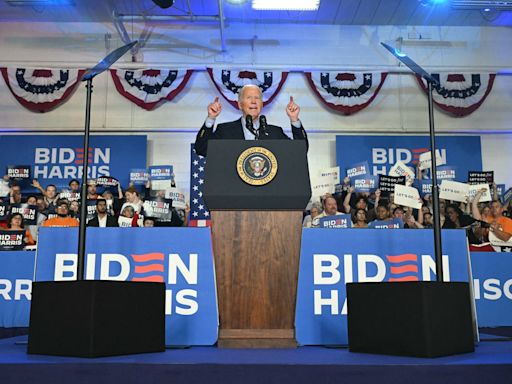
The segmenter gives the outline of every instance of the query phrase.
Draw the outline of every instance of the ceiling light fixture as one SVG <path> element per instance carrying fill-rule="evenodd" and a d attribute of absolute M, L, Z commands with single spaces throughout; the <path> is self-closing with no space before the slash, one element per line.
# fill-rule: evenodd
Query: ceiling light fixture
<path fill-rule="evenodd" d="M 252 8 L 256 10 L 288 10 L 311 11 L 315 11 L 319 9 L 320 0 L 252 0 Z"/>
<path fill-rule="evenodd" d="M 19 6 L 23 7 L 24 6 L 28 7 L 39 6 L 75 6 L 75 2 L 72 0 L 5 0 L 6 3 L 11 6 Z"/>
<path fill-rule="evenodd" d="M 478 9 L 482 10 L 486 9 L 495 10 L 512 10 L 512 0 L 451 0 L 451 7 L 454 9 Z"/>

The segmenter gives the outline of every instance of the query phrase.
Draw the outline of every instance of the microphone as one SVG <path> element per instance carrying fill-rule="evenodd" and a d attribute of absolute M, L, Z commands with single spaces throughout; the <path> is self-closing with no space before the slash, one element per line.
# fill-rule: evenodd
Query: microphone
<path fill-rule="evenodd" d="M 263 115 L 261 115 L 259 119 L 260 123 L 260 130 L 265 134 L 263 135 L 268 136 L 267 127 L 267 121 L 265 116 Z"/>
<path fill-rule="evenodd" d="M 246 128 L 253 134 L 254 134 L 256 141 L 258 138 L 258 134 L 254 128 L 253 124 L 253 120 L 252 116 L 248 115 L 246 117 Z"/>

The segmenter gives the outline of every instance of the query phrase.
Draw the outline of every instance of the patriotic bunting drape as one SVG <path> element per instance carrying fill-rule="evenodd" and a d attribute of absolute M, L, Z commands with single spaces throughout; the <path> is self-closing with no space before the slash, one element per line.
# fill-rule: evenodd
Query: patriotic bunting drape
<path fill-rule="evenodd" d="M 1 68 L 2 75 L 8 87 L 14 96 L 23 106 L 32 111 L 37 112 L 46 112 L 55 108 L 67 100 L 75 90 L 81 78 L 85 71 L 74 69 L 45 69 L 23 68 Z"/>
<path fill-rule="evenodd" d="M 374 100 L 381 88 L 387 76 L 386 72 L 339 72 L 315 71 L 313 72 L 305 72 L 305 75 L 312 89 L 322 101 L 326 105 L 330 108 L 348 115 L 355 113 L 365 108 Z"/>
<path fill-rule="evenodd" d="M 216 87 L 222 95 L 234 108 L 238 109 L 238 92 L 245 84 L 253 84 L 258 86 L 262 90 L 263 96 L 263 105 L 265 106 L 270 103 L 277 96 L 288 75 L 288 72 L 274 71 L 255 71 L 224 69 L 218 69 L 206 68 L 209 74 Z"/>
<path fill-rule="evenodd" d="M 144 70 L 111 70 L 111 75 L 116 88 L 119 93 L 140 107 L 149 111 L 166 101 L 170 101 L 182 91 L 186 85 L 192 73 L 192 70 L 169 70 L 148 69 Z"/>
<path fill-rule="evenodd" d="M 194 148 L 194 144 L 191 144 L 191 169 L 190 180 L 191 180 L 190 187 L 190 201 L 189 226 L 198 227 L 205 227 L 211 225 L 210 213 L 203 199 L 203 190 L 205 174 L 206 158 L 201 156 L 197 155 Z"/>
<path fill-rule="evenodd" d="M 63 104 L 76 89 L 85 70 L 79 69 L 58 69 L 8 68 L 1 67 L 2 76 L 13 96 L 26 108 L 35 112 L 47 112 Z M 312 90 L 328 108 L 347 115 L 353 114 L 369 106 L 378 94 L 389 73 L 368 71 L 348 72 L 341 71 L 313 71 L 304 73 Z M 173 100 L 187 85 L 193 71 L 189 69 L 143 69 L 139 70 L 110 70 L 117 92 L 142 108 L 151 111 L 164 102 Z M 496 77 L 496 73 L 434 73 L 431 75 L 439 80 L 440 86 L 434 88 L 433 99 L 436 106 L 454 116 L 460 117 L 467 116 L 480 107 L 491 91 Z M 260 71 L 206 68 L 215 86 L 222 95 L 234 108 L 238 109 L 238 91 L 246 84 L 258 85 L 262 91 L 264 105 L 271 103 L 280 91 L 288 75 L 288 71 Z M 421 89 L 426 93 L 427 85 L 422 78 L 416 77 Z"/>
<path fill-rule="evenodd" d="M 432 76 L 438 80 L 440 85 L 433 90 L 433 100 L 436 105 L 443 110 L 455 116 L 461 117 L 469 115 L 474 111 L 479 108 L 490 92 L 492 88 L 496 74 L 490 73 L 432 73 Z M 426 82 L 423 78 L 416 76 L 418 82 L 425 93 L 428 93 L 428 86 Z"/>

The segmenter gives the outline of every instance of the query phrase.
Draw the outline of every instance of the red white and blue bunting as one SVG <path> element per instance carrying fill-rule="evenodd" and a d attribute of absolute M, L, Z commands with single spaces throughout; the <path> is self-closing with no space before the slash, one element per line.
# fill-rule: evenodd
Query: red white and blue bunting
<path fill-rule="evenodd" d="M 76 69 L 45 69 L 23 68 L 1 68 L 1 72 L 8 87 L 16 99 L 26 108 L 34 112 L 47 112 L 55 108 L 65 102 L 75 90 L 85 71 Z"/>
<path fill-rule="evenodd" d="M 432 76 L 439 81 L 440 86 L 434 88 L 433 93 L 433 100 L 436 105 L 443 110 L 455 116 L 460 117 L 467 116 L 480 107 L 492 89 L 496 74 L 492 73 L 432 73 Z M 426 82 L 423 78 L 416 76 L 419 83 L 424 92 L 428 93 L 428 86 Z"/>
<path fill-rule="evenodd" d="M 379 92 L 387 76 L 387 72 L 338 72 L 316 71 L 314 72 L 305 72 L 306 77 L 312 89 L 322 101 L 326 105 L 330 108 L 348 115 L 355 113 L 367 107 L 375 98 Z"/>
<path fill-rule="evenodd" d="M 225 99 L 234 107 L 238 110 L 238 92 L 244 85 L 251 84 L 257 85 L 262 91 L 263 95 L 263 104 L 264 106 L 272 102 L 279 92 L 285 81 L 289 72 L 273 71 L 255 71 L 224 69 L 218 69 L 206 68 L 209 74 L 216 87 Z"/>
<path fill-rule="evenodd" d="M 191 70 L 169 70 L 148 69 L 144 70 L 110 70 L 116 88 L 119 93 L 140 107 L 149 111 L 166 101 L 170 101 L 178 95 L 185 87 L 193 71 Z"/>

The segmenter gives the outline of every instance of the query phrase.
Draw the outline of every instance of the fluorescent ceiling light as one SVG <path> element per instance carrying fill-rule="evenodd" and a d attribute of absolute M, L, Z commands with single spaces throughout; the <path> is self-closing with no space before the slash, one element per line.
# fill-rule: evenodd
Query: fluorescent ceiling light
<path fill-rule="evenodd" d="M 252 8 L 256 10 L 293 10 L 310 11 L 314 11 L 318 10 L 319 6 L 320 0 L 252 0 Z"/>
<path fill-rule="evenodd" d="M 483 9 L 488 8 L 491 10 L 512 10 L 512 0 L 451 0 L 451 7 L 454 9 Z"/>

